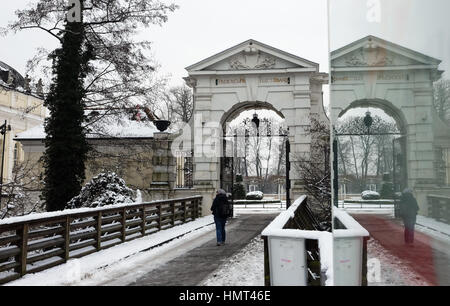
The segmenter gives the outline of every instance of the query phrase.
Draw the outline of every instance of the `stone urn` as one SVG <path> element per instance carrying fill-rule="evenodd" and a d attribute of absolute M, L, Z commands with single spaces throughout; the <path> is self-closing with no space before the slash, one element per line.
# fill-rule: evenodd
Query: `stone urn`
<path fill-rule="evenodd" d="M 170 126 L 171 122 L 167 120 L 155 120 L 154 123 L 157 128 L 160 132 L 165 132 L 168 128 Z"/>

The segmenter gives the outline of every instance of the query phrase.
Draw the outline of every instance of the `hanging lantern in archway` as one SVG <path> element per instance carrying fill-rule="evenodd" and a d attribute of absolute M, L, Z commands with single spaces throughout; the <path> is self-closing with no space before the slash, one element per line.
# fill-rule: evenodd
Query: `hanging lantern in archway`
<path fill-rule="evenodd" d="M 258 115 L 256 112 L 253 116 L 252 123 L 255 124 L 257 130 L 258 128 L 259 130 L 260 120 L 258 117 Z"/>
<path fill-rule="evenodd" d="M 366 114 L 366 115 L 363 121 L 364 121 L 365 126 L 367 127 L 368 132 L 368 134 L 373 123 L 373 119 L 369 110 Z"/>

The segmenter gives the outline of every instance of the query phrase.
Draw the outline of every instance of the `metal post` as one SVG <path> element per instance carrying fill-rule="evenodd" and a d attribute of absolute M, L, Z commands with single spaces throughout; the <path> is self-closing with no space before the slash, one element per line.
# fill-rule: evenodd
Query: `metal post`
<path fill-rule="evenodd" d="M 285 136 L 287 137 L 286 142 L 286 209 L 288 209 L 289 208 L 291 203 L 290 196 L 291 183 L 290 180 L 290 166 L 291 168 L 290 159 L 290 145 L 289 136 Z"/>
<path fill-rule="evenodd" d="M 397 191 L 396 180 L 397 182 L 396 169 L 397 165 L 396 158 L 396 152 L 395 145 L 396 139 L 393 139 L 392 144 L 393 151 L 392 149 L 393 155 L 393 166 L 392 181 L 393 185 L 392 187 L 394 195 L 394 216 L 396 219 L 399 218 L 398 211 L 397 206 L 398 208 L 398 200 L 396 195 Z"/>
<path fill-rule="evenodd" d="M 334 139 L 333 142 L 333 188 L 334 202 L 334 206 L 339 207 L 338 196 L 338 146 L 337 139 Z"/>
<path fill-rule="evenodd" d="M 4 163 L 5 147 L 7 128 L 7 122 L 5 119 L 5 123 L 1 126 L 0 127 L 0 132 L 3 136 L 2 153 L 1 165 L 0 182 L 0 208 L 3 195 L 3 181 Z M 9 126 L 9 130 L 11 130 L 10 128 Z"/>

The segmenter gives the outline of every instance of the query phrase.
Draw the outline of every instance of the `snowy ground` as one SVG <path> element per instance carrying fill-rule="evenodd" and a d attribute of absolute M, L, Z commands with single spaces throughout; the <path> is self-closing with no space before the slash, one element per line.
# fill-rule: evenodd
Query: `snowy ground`
<path fill-rule="evenodd" d="M 249 245 L 208 276 L 201 284 L 207 286 L 264 286 L 264 259 L 263 242 L 259 237 L 253 240 Z M 425 279 L 413 271 L 398 258 L 387 251 L 375 240 L 371 239 L 368 243 L 368 250 L 369 272 L 373 271 L 373 277 L 369 276 L 369 286 L 426 286 L 430 285 Z M 370 268 L 372 263 L 375 263 L 376 267 Z"/>
<path fill-rule="evenodd" d="M 408 266 L 397 257 L 393 255 L 385 249 L 374 239 L 370 239 L 368 242 L 368 276 L 369 286 L 429 286 L 430 284 L 422 277 L 409 268 Z"/>
<path fill-rule="evenodd" d="M 438 240 L 448 242 L 450 245 L 450 225 L 440 222 L 428 217 L 418 216 L 417 218 L 417 222 L 416 226 L 417 230 L 429 235 Z"/>
<path fill-rule="evenodd" d="M 163 231 L 84 257 L 33 275 L 28 275 L 7 285 L 125 285 L 132 282 L 140 276 L 204 243 L 211 238 L 211 233 L 214 229 L 212 216 L 210 216 Z M 199 285 L 214 286 L 264 286 L 264 259 L 263 242 L 259 236 L 248 245 L 213 272 Z M 426 281 L 385 249 L 374 238 L 368 241 L 369 286 L 395 286 L 428 285 Z M 418 216 L 417 229 L 441 241 L 448 246 L 450 242 L 450 226 L 432 219 Z M 234 210 L 240 214 L 247 213 L 274 213 L 271 209 L 253 209 Z M 363 209 L 350 212 L 353 213 L 383 213 L 379 210 L 373 211 Z M 175 239 L 170 242 L 163 243 L 171 239 Z M 183 234 L 181 238 L 175 238 Z"/>
<path fill-rule="evenodd" d="M 209 275 L 200 285 L 209 286 L 264 286 L 264 244 L 262 239 L 258 236 L 251 241 L 246 247 L 236 254 L 225 263 L 221 265 L 218 269 Z"/>
<path fill-rule="evenodd" d="M 425 279 L 413 271 L 397 257 L 392 254 L 385 249 L 374 239 L 370 239 L 368 243 L 368 268 L 378 260 L 380 268 L 381 274 L 378 278 L 374 277 L 368 285 L 375 286 L 425 286 L 430 285 Z M 450 225 L 440 222 L 428 217 L 421 216 L 417 216 L 416 230 L 421 232 L 433 238 L 433 248 L 438 250 L 447 254 L 450 252 Z M 352 214 L 378 214 L 387 215 L 394 218 L 394 209 L 383 209 L 355 208 L 345 209 Z M 376 261 L 371 263 L 371 259 Z"/>
<path fill-rule="evenodd" d="M 440 222 L 428 217 L 418 215 L 416 223 L 416 230 L 424 233 L 437 240 L 450 246 L 450 225 Z M 346 206 L 345 210 L 351 214 L 376 214 L 385 215 L 394 218 L 394 208 L 381 208 L 383 209 L 375 208 L 347 208 Z"/>

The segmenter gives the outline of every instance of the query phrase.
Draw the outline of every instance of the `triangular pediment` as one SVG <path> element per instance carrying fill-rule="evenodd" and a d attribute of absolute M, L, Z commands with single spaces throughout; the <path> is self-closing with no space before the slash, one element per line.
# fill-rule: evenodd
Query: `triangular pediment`
<path fill-rule="evenodd" d="M 332 68 L 356 67 L 396 67 L 424 65 L 429 66 L 432 68 L 436 68 L 442 61 L 415 51 L 387 41 L 374 36 L 368 36 L 364 38 L 337 50 L 333 51 L 331 54 L 331 64 Z"/>
<path fill-rule="evenodd" d="M 242 43 L 190 66 L 185 69 L 190 72 L 197 71 L 222 71 L 245 70 L 265 70 L 284 69 L 307 68 L 313 68 L 318 70 L 319 65 L 315 63 L 264 44 L 254 40 L 249 40 Z"/>

